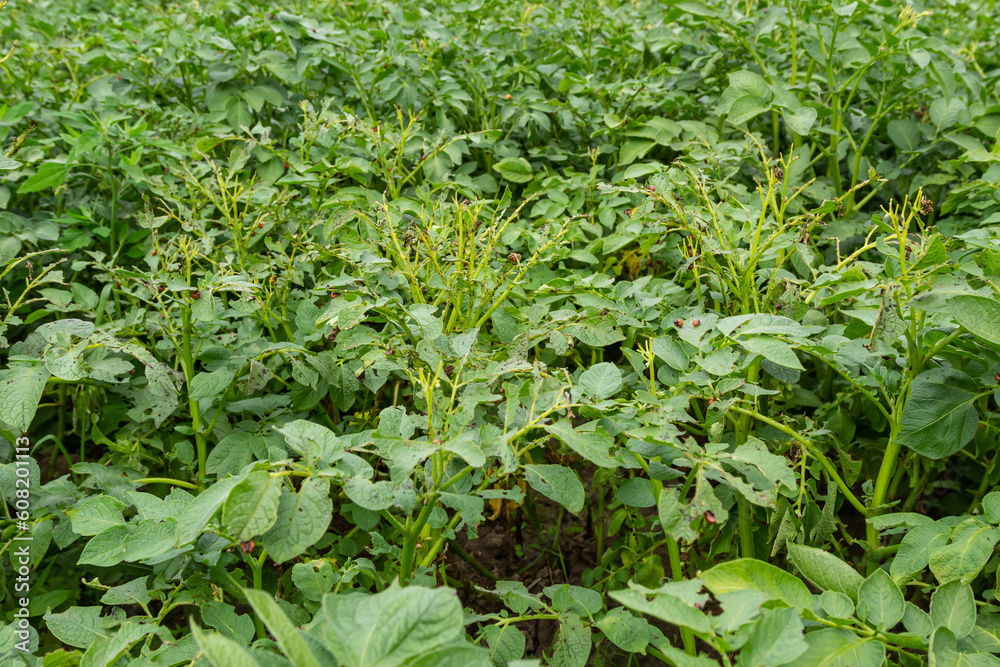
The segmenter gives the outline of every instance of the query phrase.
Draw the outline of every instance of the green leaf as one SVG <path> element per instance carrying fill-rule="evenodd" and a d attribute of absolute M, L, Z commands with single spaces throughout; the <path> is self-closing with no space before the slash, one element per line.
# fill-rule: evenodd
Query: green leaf
<path fill-rule="evenodd" d="M 709 633 L 711 628 L 711 619 L 698 608 L 663 588 L 656 590 L 649 589 L 630 583 L 628 589 L 609 592 L 608 596 L 629 609 L 645 614 L 677 626 L 689 628 L 695 632 L 703 635 Z"/>
<path fill-rule="evenodd" d="M 795 667 L 882 667 L 885 660 L 885 647 L 879 641 L 869 638 L 861 638 L 852 631 L 842 628 L 824 628 L 805 635 L 805 641 L 809 646 L 808 650 L 797 658 L 794 663 Z"/>
<path fill-rule="evenodd" d="M 982 506 L 985 517 L 989 522 L 995 524 L 1000 523 L 1000 491 L 992 491 L 984 496 L 982 502 Z"/>
<path fill-rule="evenodd" d="M 580 432 L 575 430 L 569 420 L 562 420 L 551 425 L 545 427 L 547 431 L 571 448 L 576 453 L 598 466 L 612 469 L 617 468 L 621 465 L 617 460 L 608 455 L 609 448 L 614 446 L 614 440 L 606 434 L 595 432 Z"/>
<path fill-rule="evenodd" d="M 148 576 L 144 576 L 126 582 L 118 586 L 114 586 L 107 590 L 101 598 L 102 603 L 108 605 L 145 605 L 152 601 L 147 584 Z"/>
<path fill-rule="evenodd" d="M 292 569 L 292 580 L 294 584 L 303 594 L 308 599 L 317 602 L 321 600 L 323 595 L 332 589 L 341 574 L 335 572 L 331 561 L 327 559 L 321 559 L 308 562 L 295 564 Z"/>
<path fill-rule="evenodd" d="M 651 480 L 644 477 L 634 477 L 629 479 L 618 488 L 615 493 L 615 500 L 629 507 L 641 508 L 654 507 L 657 503 L 655 494 Z"/>
<path fill-rule="evenodd" d="M 526 159 L 518 157 L 509 157 L 501 160 L 493 165 L 493 169 L 499 173 L 502 177 L 514 183 L 526 183 L 531 181 L 533 177 L 533 171 L 531 165 Z"/>
<path fill-rule="evenodd" d="M 281 478 L 275 478 L 265 471 L 257 471 L 250 474 L 232 489 L 223 505 L 222 522 L 230 533 L 240 541 L 246 541 L 264 534 L 276 523 L 282 485 Z"/>
<path fill-rule="evenodd" d="M 931 637 L 928 658 L 928 664 L 932 667 L 995 667 L 1000 664 L 1000 659 L 985 653 L 970 653 L 959 651 L 958 639 L 952 631 L 945 627 L 938 627 Z"/>
<path fill-rule="evenodd" d="M 296 420 L 275 428 L 276 431 L 284 435 L 289 446 L 307 460 L 313 460 L 320 458 L 326 462 L 333 462 L 343 457 L 345 449 L 336 435 L 326 427 L 306 420 Z"/>
<path fill-rule="evenodd" d="M 17 169 L 23 166 L 23 164 L 4 155 L 0 155 L 0 171 L 7 171 Z"/>
<path fill-rule="evenodd" d="M 112 633 L 101 625 L 101 606 L 80 607 L 76 606 L 57 613 L 48 610 L 43 617 L 46 624 L 46 628 L 63 644 L 79 648 L 87 648 L 95 641 L 109 637 Z"/>
<path fill-rule="evenodd" d="M 73 532 L 83 536 L 93 536 L 112 526 L 120 526 L 126 524 L 121 511 L 129 507 L 111 496 L 101 495 L 88 497 L 74 509 L 66 512 L 71 521 Z"/>
<path fill-rule="evenodd" d="M 914 121 L 907 119 L 899 119 L 888 122 L 887 130 L 889 137 L 896 146 L 903 152 L 913 152 L 920 146 L 921 140 L 921 135 L 920 126 Z"/>
<path fill-rule="evenodd" d="M 921 571 L 928 566 L 930 553 L 937 548 L 946 544 L 951 533 L 951 529 L 938 523 L 933 523 L 914 527 L 907 532 L 900 543 L 900 547 L 890 566 L 890 574 L 896 581 L 900 581 Z"/>
<path fill-rule="evenodd" d="M 202 532 L 207 524 L 215 513 L 225 502 L 234 487 L 240 482 L 240 478 L 227 478 L 217 482 L 202 492 L 192 501 L 185 506 L 179 517 L 175 534 L 175 545 L 182 545 L 194 541 Z"/>
<path fill-rule="evenodd" d="M 235 373 L 231 371 L 222 370 L 209 373 L 203 372 L 197 374 L 192 380 L 189 387 L 189 397 L 198 399 L 215 397 L 221 395 L 233 381 Z"/>
<path fill-rule="evenodd" d="M 355 477 L 345 481 L 343 488 L 345 493 L 351 501 L 361 507 L 370 511 L 380 511 L 392 507 L 393 497 L 393 488 L 391 482 L 383 481 L 373 483 L 367 479 Z"/>
<path fill-rule="evenodd" d="M 939 587 L 931 596 L 930 617 L 932 624 L 935 628 L 943 627 L 948 628 L 959 640 L 969 634 L 976 622 L 977 610 L 972 589 L 970 585 L 957 581 L 952 581 Z"/>
<path fill-rule="evenodd" d="M 253 621 L 250 616 L 236 614 L 234 606 L 214 600 L 210 600 L 202 605 L 201 609 L 202 619 L 208 625 L 216 629 L 220 634 L 229 639 L 233 639 L 242 646 L 248 646 L 252 640 L 255 632 Z"/>
<path fill-rule="evenodd" d="M 962 582 L 969 583 L 976 577 L 986 564 L 993 552 L 994 547 L 1000 539 L 1000 532 L 994 527 L 986 524 L 972 516 L 955 527 L 949 544 L 935 548 L 929 552 L 928 563 L 933 574 L 942 583 L 958 580 Z"/>
<path fill-rule="evenodd" d="M 731 104 L 728 114 L 728 120 L 735 125 L 740 125 L 745 123 L 760 114 L 770 110 L 771 106 L 765 99 L 754 95 L 745 95 L 738 98 Z"/>
<path fill-rule="evenodd" d="M 657 142 L 649 139 L 629 139 L 622 144 L 619 155 L 619 164 L 622 166 L 628 165 L 645 156 L 651 149 L 657 145 Z"/>
<path fill-rule="evenodd" d="M 678 541 L 691 542 L 697 538 L 697 533 L 690 528 L 691 517 L 687 509 L 687 504 L 680 502 L 679 491 L 674 488 L 662 488 L 658 502 L 658 515 L 662 528 L 666 534 Z"/>
<path fill-rule="evenodd" d="M 110 567 L 120 563 L 126 559 L 126 550 L 125 541 L 131 535 L 129 530 L 125 525 L 108 528 L 92 538 L 85 546 L 78 560 L 78 564 L 89 564 L 101 567 Z"/>
<path fill-rule="evenodd" d="M 18 194 L 26 194 L 60 186 L 65 182 L 69 172 L 69 168 L 66 164 L 57 162 L 45 162 L 40 165 L 35 174 L 26 179 L 20 186 L 17 191 Z"/>
<path fill-rule="evenodd" d="M 591 632 L 588 627 L 584 627 L 579 617 L 574 614 L 561 614 L 559 620 L 559 629 L 553 644 L 553 652 L 549 664 L 553 667 L 585 667 L 591 652 L 592 646 Z"/>
<path fill-rule="evenodd" d="M 978 337 L 992 344 L 1000 345 L 1000 304 L 995 298 L 991 298 L 968 294 L 962 294 L 949 298 L 948 304 L 955 319 L 966 329 Z"/>
<path fill-rule="evenodd" d="M 12 425 L 24 432 L 28 431 L 45 388 L 46 383 L 52 375 L 43 363 L 27 363 L 15 362 L 4 373 L 0 382 L 0 420 Z"/>
<path fill-rule="evenodd" d="M 744 340 L 738 341 L 740 345 L 753 355 L 760 355 L 777 365 L 798 370 L 805 370 L 791 346 L 779 339 L 766 336 L 755 336 Z"/>
<path fill-rule="evenodd" d="M 273 527 L 260 540 L 275 563 L 282 563 L 299 556 L 326 534 L 332 518 L 332 502 L 329 496 L 329 481 L 324 479 L 310 478 L 304 482 L 297 494 L 286 491 L 282 493 L 279 502 L 277 519 Z"/>
<path fill-rule="evenodd" d="M 853 602 L 849 597 L 842 593 L 834 591 L 823 591 L 819 597 L 820 604 L 826 614 L 831 617 L 841 619 L 850 619 L 854 614 L 855 610 L 855 606 Z"/>
<path fill-rule="evenodd" d="M 652 352 L 674 370 L 685 371 L 689 364 L 689 360 L 684 351 L 678 343 L 671 339 L 666 337 L 652 338 L 651 345 Z"/>
<path fill-rule="evenodd" d="M 815 108 L 805 106 L 801 106 L 793 112 L 789 109 L 782 109 L 782 116 L 789 129 L 798 134 L 805 135 L 809 133 L 813 126 L 817 118 L 818 114 Z"/>
<path fill-rule="evenodd" d="M 582 373 L 576 386 L 587 394 L 601 400 L 609 398 L 622 389 L 622 374 L 618 367 L 610 363 L 604 362 L 592 366 Z"/>
<path fill-rule="evenodd" d="M 702 573 L 701 578 L 707 588 L 717 596 L 721 594 L 744 590 L 758 591 L 770 599 L 783 601 L 793 607 L 800 609 L 813 609 L 813 598 L 807 586 L 796 576 L 780 568 L 756 559 L 739 559 L 722 563 Z"/>
<path fill-rule="evenodd" d="M 857 603 L 859 589 L 864 580 L 852 567 L 840 559 L 825 551 L 816 548 L 795 544 L 788 544 L 788 550 L 790 559 L 807 580 L 819 588 L 825 590 L 831 590 L 843 593 Z"/>
<path fill-rule="evenodd" d="M 963 448 L 977 432 L 979 415 L 974 403 L 978 397 L 975 381 L 960 371 L 952 369 L 945 372 L 940 369 L 932 369 L 917 376 L 911 384 L 896 438 L 898 442 L 921 455 L 937 460 L 949 457 Z"/>
<path fill-rule="evenodd" d="M 136 562 L 157 557 L 169 552 L 173 549 L 176 530 L 175 520 L 171 519 L 166 522 L 152 521 L 144 521 L 134 522 L 129 525 L 129 533 L 125 538 L 122 545 L 124 552 L 124 560 L 128 562 Z"/>
<path fill-rule="evenodd" d="M 858 614 L 861 619 L 881 628 L 892 628 L 902 619 L 905 602 L 902 592 L 890 576 L 880 567 L 861 584 L 858 595 Z"/>
<path fill-rule="evenodd" d="M 325 595 L 322 609 L 313 624 L 311 634 L 321 640 L 344 667 L 396 667 L 415 657 L 432 654 L 436 649 L 459 642 L 464 635 L 462 607 L 454 591 L 448 588 L 431 589 L 413 585 L 403 588 L 394 582 L 389 588 L 375 595 Z M 484 660 L 471 660 L 468 665 L 490 664 L 487 650 L 477 649 Z"/>
<path fill-rule="evenodd" d="M 526 641 L 524 633 L 512 623 L 502 626 L 488 625 L 482 630 L 490 650 L 490 657 L 495 667 L 504 667 L 510 662 L 521 659 L 524 655 Z"/>
<path fill-rule="evenodd" d="M 634 653 L 643 652 L 650 641 L 651 633 L 648 622 L 635 616 L 623 608 L 617 607 L 608 611 L 606 615 L 598 620 L 595 624 L 614 645 L 627 652 Z"/>
<path fill-rule="evenodd" d="M 264 450 L 264 442 L 261 436 L 241 431 L 237 431 L 228 435 L 212 448 L 207 458 L 206 465 L 206 473 L 216 475 L 233 474 L 237 473 L 254 460 L 254 450 Z"/>
<path fill-rule="evenodd" d="M 259 663 L 254 659 L 248 651 L 232 640 L 214 632 L 210 633 L 203 632 L 197 624 L 192 623 L 192 633 L 198 645 L 213 667 L 258 667 Z"/>
<path fill-rule="evenodd" d="M 746 667 L 775 667 L 789 663 L 797 658 L 809 648 L 803 636 L 804 628 L 798 610 L 791 608 L 765 610 L 762 614 L 762 619 L 756 623 L 749 639 L 740 653 L 740 664 Z"/>
<path fill-rule="evenodd" d="M 535 490 L 562 505 L 572 514 L 577 514 L 582 510 L 585 499 L 585 490 L 579 478 L 574 470 L 560 465 L 541 464 L 543 465 L 524 465 L 525 477 L 528 484 Z"/>
<path fill-rule="evenodd" d="M 449 439 L 443 443 L 442 448 L 459 456 L 467 463 L 474 468 L 480 468 L 484 466 L 486 462 L 486 457 L 478 441 L 475 433 L 471 431 L 465 431 L 454 437 Z"/>
<path fill-rule="evenodd" d="M 468 645 L 450 645 L 434 649 L 406 663 L 406 667 L 488 667 L 492 664 L 488 655 L 482 648 Z M 516 667 L 521 663 L 528 662 L 524 667 L 535 667 L 534 663 L 527 661 L 514 661 L 509 663 L 509 667 Z"/>
<path fill-rule="evenodd" d="M 732 452 L 730 456 L 732 461 L 737 464 L 747 464 L 738 467 L 757 488 L 782 487 L 788 492 L 796 491 L 796 476 L 786 457 L 776 455 L 771 453 L 764 442 L 751 436 L 745 443 Z"/>
<path fill-rule="evenodd" d="M 137 642 L 148 635 L 158 631 L 159 627 L 152 623 L 143 623 L 131 620 L 127 620 L 113 633 L 109 637 L 94 642 L 86 651 L 80 662 L 80 667 L 107 667 L 114 664 Z"/>
<path fill-rule="evenodd" d="M 253 120 L 253 116 L 250 108 L 248 104 L 237 96 L 229 97 L 226 107 L 226 118 L 233 130 L 239 132 L 242 127 L 251 127 Z"/>
<path fill-rule="evenodd" d="M 248 589 L 243 589 L 243 593 L 257 615 L 265 624 L 284 654 L 291 662 L 294 667 L 320 667 L 321 663 L 309 649 L 305 639 L 301 635 L 297 628 L 269 594 L 263 591 Z"/>

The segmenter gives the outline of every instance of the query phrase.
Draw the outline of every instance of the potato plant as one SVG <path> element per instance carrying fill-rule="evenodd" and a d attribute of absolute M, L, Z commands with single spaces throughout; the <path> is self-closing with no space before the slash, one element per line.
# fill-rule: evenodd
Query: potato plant
<path fill-rule="evenodd" d="M 574 1 L 494 6 L 480 0 L 319 2 L 14 0 L 0 9 L 0 484 L 6 501 L 0 521 L 0 654 L 4 664 L 46 667 L 609 666 L 854 667 L 1000 665 L 1000 465 L 1000 18 L 992 1 Z"/>

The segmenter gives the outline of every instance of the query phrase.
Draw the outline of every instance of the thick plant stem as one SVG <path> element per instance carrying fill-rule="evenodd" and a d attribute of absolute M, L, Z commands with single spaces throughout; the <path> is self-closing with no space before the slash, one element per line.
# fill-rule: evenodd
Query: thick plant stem
<path fill-rule="evenodd" d="M 743 558 L 756 558 L 753 537 L 753 525 L 752 508 L 750 502 L 744 497 L 740 497 L 738 501 L 738 523 L 740 535 L 740 550 Z"/>
<path fill-rule="evenodd" d="M 266 557 L 266 551 L 262 550 L 259 560 L 254 558 L 249 554 L 244 554 L 244 559 L 251 571 L 253 590 L 259 591 L 262 590 L 262 574 L 263 564 Z M 253 614 L 256 635 L 258 639 L 263 639 L 268 637 L 266 630 L 259 616 L 260 615 Z"/>
<path fill-rule="evenodd" d="M 893 436 L 887 445 L 875 484 L 871 504 L 872 509 L 878 512 L 877 508 L 886 503 L 889 486 L 899 457 L 901 445 Z M 873 549 L 879 548 L 879 538 L 877 530 L 868 524 L 866 529 L 869 546 Z"/>
<path fill-rule="evenodd" d="M 683 571 L 681 566 L 679 545 L 676 539 L 667 534 L 665 541 L 667 545 L 669 562 L 671 567 L 671 574 L 673 581 L 678 582 L 683 580 Z M 690 628 L 680 627 L 680 633 L 685 650 L 688 655 L 695 656 L 697 651 L 694 634 Z M 651 480 L 655 498 L 658 507 L 663 485 L 661 480 Z M 633 454 L 648 476 L 649 472 L 648 463 L 639 455 L 633 452 Z"/>
<path fill-rule="evenodd" d="M 437 499 L 436 494 L 432 494 L 428 499 L 417 518 L 407 525 L 401 557 L 401 563 L 399 579 L 401 584 L 405 585 L 413 575 L 417 545 L 423 528 L 429 518 Z"/>
<path fill-rule="evenodd" d="M 204 435 L 201 431 L 200 407 L 197 399 L 189 397 L 189 410 L 191 415 L 192 425 L 195 435 L 198 464 L 198 480 L 199 486 L 204 486 L 205 469 L 207 465 L 207 447 Z M 191 343 L 192 324 L 190 308 L 184 308 L 182 315 L 183 336 L 182 343 L 182 357 L 186 384 L 189 389 L 195 374 L 194 367 L 194 361 Z"/>
<path fill-rule="evenodd" d="M 752 508 L 749 500 L 741 495 L 738 500 L 738 516 L 740 540 L 740 549 L 742 558 L 756 558 L 753 537 L 753 523 Z M 750 415 L 742 414 L 738 422 L 735 437 L 737 447 L 746 443 L 750 429 Z M 759 359 L 750 364 L 747 374 L 747 382 L 755 384 L 759 377 L 760 361 Z"/>

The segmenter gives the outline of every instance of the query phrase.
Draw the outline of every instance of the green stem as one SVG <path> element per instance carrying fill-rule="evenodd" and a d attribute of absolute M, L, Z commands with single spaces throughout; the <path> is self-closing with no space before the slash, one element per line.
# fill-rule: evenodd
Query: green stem
<path fill-rule="evenodd" d="M 437 499 L 437 493 L 432 493 L 427 499 L 420 513 L 415 520 L 407 525 L 401 556 L 400 583 L 405 585 L 412 576 L 415 562 L 416 546 L 423 528 L 429 518 Z"/>
<path fill-rule="evenodd" d="M 683 578 L 683 571 L 681 566 L 679 545 L 676 539 L 666 534 L 664 540 L 668 549 L 668 556 L 671 567 L 671 574 L 674 582 L 680 582 Z M 680 632 L 686 653 L 691 656 L 696 656 L 697 652 L 694 635 L 691 629 L 686 627 L 680 627 Z M 663 485 L 661 480 L 651 480 L 654 492 L 654 496 L 658 507 Z M 634 457 L 643 469 L 647 476 L 649 476 L 649 467 L 644 458 L 637 453 L 633 452 Z"/>
<path fill-rule="evenodd" d="M 467 552 L 453 540 L 448 540 L 449 548 L 451 549 L 471 566 L 479 573 L 491 581 L 497 581 L 498 577 L 491 572 L 475 559 L 472 555 Z"/>
<path fill-rule="evenodd" d="M 189 410 L 191 415 L 192 425 L 195 435 L 198 460 L 198 480 L 199 486 L 204 487 L 205 469 L 207 465 L 207 447 L 204 435 L 201 431 L 200 406 L 197 399 L 189 396 Z M 187 387 L 190 387 L 195 374 L 194 367 L 194 359 L 191 342 L 192 324 L 190 307 L 185 307 L 182 312 L 182 324 L 183 328 L 182 349 L 184 371 Z"/>
<path fill-rule="evenodd" d="M 748 499 L 740 494 L 738 501 L 738 520 L 742 558 L 755 558 L 755 551 L 753 535 L 753 519 L 752 508 Z M 735 436 L 737 448 L 746 443 L 750 429 L 750 415 L 744 413 L 738 422 Z M 758 359 L 750 365 L 747 375 L 747 382 L 753 384 L 758 380 L 759 374 L 760 360 Z"/>
<path fill-rule="evenodd" d="M 152 477 L 148 478 L 143 478 L 136 481 L 136 484 L 140 485 L 153 484 L 168 484 L 184 488 L 195 490 L 199 488 L 196 484 L 170 478 Z"/>
<path fill-rule="evenodd" d="M 731 406 L 731 410 L 748 415 L 779 430 L 793 438 L 815 458 L 820 462 L 825 471 L 834 481 L 845 498 L 866 518 L 870 517 L 870 512 L 851 490 L 840 476 L 832 462 L 809 440 L 799 434 L 789 427 L 754 411 L 741 408 L 737 406 Z"/>

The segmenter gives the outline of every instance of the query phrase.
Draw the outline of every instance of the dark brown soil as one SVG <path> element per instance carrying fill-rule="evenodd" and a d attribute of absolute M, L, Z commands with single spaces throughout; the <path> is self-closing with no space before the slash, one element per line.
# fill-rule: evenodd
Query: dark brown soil
<path fill-rule="evenodd" d="M 500 581 L 522 581 L 529 592 L 541 596 L 544 587 L 565 583 L 582 586 L 583 573 L 599 564 L 591 533 L 583 511 L 579 517 L 563 512 L 559 530 L 559 543 L 554 545 L 552 530 L 559 514 L 558 506 L 537 495 L 533 495 L 544 535 L 536 535 L 522 511 L 503 513 L 494 521 L 486 521 L 477 528 L 478 536 L 470 541 L 464 531 L 457 537 L 456 543 Z M 447 576 L 458 586 L 463 605 L 479 614 L 497 613 L 504 608 L 499 599 L 476 589 L 494 590 L 495 584 L 450 548 L 445 555 Z M 526 655 L 539 657 L 552 645 L 558 626 L 557 621 L 532 621 L 518 624 L 526 638 Z"/>

